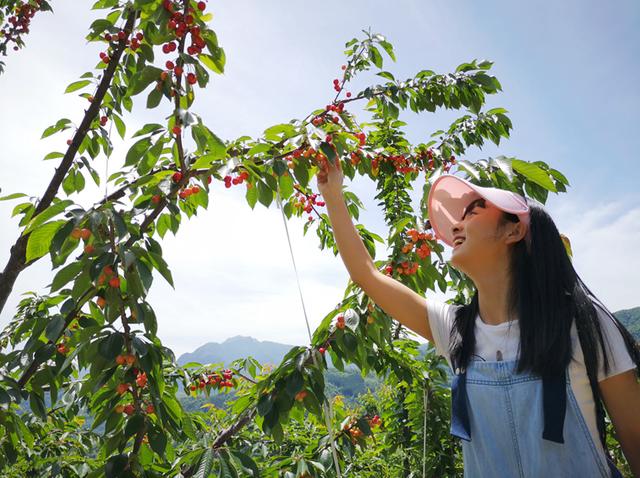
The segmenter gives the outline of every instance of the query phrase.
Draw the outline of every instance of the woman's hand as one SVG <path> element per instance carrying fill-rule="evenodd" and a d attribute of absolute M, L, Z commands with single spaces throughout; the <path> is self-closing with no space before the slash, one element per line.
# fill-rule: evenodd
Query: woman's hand
<path fill-rule="evenodd" d="M 319 169 L 317 176 L 317 180 L 318 188 L 324 199 L 335 197 L 340 197 L 342 194 L 342 188 L 344 176 L 341 165 L 340 158 L 336 156 L 335 165 L 332 165 L 328 159 L 323 159 L 316 162 Z"/>

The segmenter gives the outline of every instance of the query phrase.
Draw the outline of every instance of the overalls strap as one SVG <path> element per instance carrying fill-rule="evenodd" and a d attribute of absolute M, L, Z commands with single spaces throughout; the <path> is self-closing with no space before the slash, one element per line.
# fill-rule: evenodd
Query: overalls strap
<path fill-rule="evenodd" d="M 543 412 L 544 426 L 542 438 L 548 440 L 558 443 L 564 443 L 563 435 L 563 431 L 566 409 L 566 371 L 563 371 L 559 376 L 553 377 L 543 377 Z"/>

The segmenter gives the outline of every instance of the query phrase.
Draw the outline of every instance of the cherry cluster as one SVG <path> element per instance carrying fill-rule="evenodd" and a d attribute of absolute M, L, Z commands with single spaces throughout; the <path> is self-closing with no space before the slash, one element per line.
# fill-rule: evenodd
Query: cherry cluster
<path fill-rule="evenodd" d="M 434 236 L 430 233 L 421 233 L 414 229 L 410 229 L 406 232 L 411 238 L 409 242 L 403 246 L 402 251 L 403 254 L 409 254 L 415 247 L 415 251 L 419 257 L 423 260 L 429 256 L 431 252 L 431 249 L 426 241 L 430 241 L 434 240 Z M 406 261 L 401 261 L 394 264 L 392 263 L 387 265 L 384 269 L 384 273 L 390 277 L 393 273 L 394 269 L 400 275 L 412 275 L 416 273 L 419 266 L 418 262 Z"/>
<path fill-rule="evenodd" d="M 170 19 L 167 23 L 167 29 L 175 35 L 175 39 L 166 43 L 162 46 L 163 53 L 169 54 L 177 50 L 177 42 L 184 38 L 189 34 L 191 38 L 191 43 L 187 48 L 187 54 L 193 56 L 201 53 L 206 45 L 205 41 L 201 35 L 201 28 L 195 24 L 195 11 L 192 7 L 188 7 L 186 14 L 176 10 L 180 7 L 170 0 L 164 0 L 163 6 L 171 15 Z M 184 72 L 183 67 L 174 63 L 173 61 L 168 60 L 165 65 L 168 70 L 161 73 L 160 77 L 163 82 L 168 77 L 169 71 L 172 71 L 178 81 Z M 197 84 L 197 77 L 195 73 L 191 72 L 186 75 L 186 81 L 191 85 Z M 204 11 L 206 8 L 206 2 L 200 1 L 197 5 L 198 11 Z M 176 94 L 172 90 L 172 96 Z"/>
<path fill-rule="evenodd" d="M 192 378 L 193 381 L 189 387 L 192 392 L 196 391 L 199 389 L 204 389 L 207 385 L 217 389 L 228 388 L 233 388 L 236 386 L 233 380 L 233 370 L 225 369 L 221 372 L 215 372 L 209 371 Z"/>
<path fill-rule="evenodd" d="M 428 148 L 426 151 L 422 150 L 418 152 L 418 158 L 422 160 L 426 158 L 428 159 L 427 164 L 428 169 L 431 170 L 435 169 L 435 154 L 432 148 Z M 456 160 L 454 155 L 451 155 L 449 159 L 442 158 L 443 168 L 444 172 L 449 172 L 451 166 L 456 164 Z"/>
<path fill-rule="evenodd" d="M 77 240 L 82 239 L 85 241 L 84 252 L 85 254 L 90 255 L 96 250 L 93 244 L 88 243 L 92 235 L 91 230 L 87 228 L 75 228 L 71 231 L 70 235 L 73 239 Z"/>
<path fill-rule="evenodd" d="M 103 269 L 102 273 L 99 276 L 97 280 L 97 285 L 102 286 L 107 279 L 109 286 L 115 288 L 119 288 L 120 284 L 120 280 L 116 273 L 110 265 L 106 265 Z"/>
<path fill-rule="evenodd" d="M 112 58 L 109 53 L 113 48 L 115 43 L 122 41 L 126 43 L 132 51 L 136 51 L 141 46 L 141 42 L 144 38 L 144 35 L 142 31 L 136 33 L 130 37 L 128 32 L 124 30 L 119 30 L 116 34 L 106 33 L 102 39 L 110 44 L 106 52 L 100 52 L 99 55 L 103 63 L 108 64 Z"/>
<path fill-rule="evenodd" d="M 17 51 L 19 49 L 18 42 L 20 42 L 20 35 L 29 33 L 29 25 L 36 12 L 40 10 L 42 2 L 42 0 L 36 0 L 36 5 L 20 2 L 16 5 L 14 14 L 8 17 L 8 23 L 12 26 L 6 25 L 5 30 L 0 32 L 5 39 L 5 44 L 12 40 L 15 44 L 13 50 Z"/>
<path fill-rule="evenodd" d="M 335 124 L 339 123 L 340 119 L 339 115 L 344 111 L 344 102 L 339 102 L 336 104 L 332 104 L 326 105 L 325 110 L 326 112 L 314 117 L 311 122 L 314 126 L 318 127 L 329 121 Z M 336 113 L 335 115 L 331 115 L 330 112 Z"/>
<path fill-rule="evenodd" d="M 197 194 L 201 189 L 198 185 L 194 185 L 190 187 L 184 187 L 179 191 L 179 195 L 180 199 L 184 199 L 188 198 L 191 194 Z M 183 176 L 181 172 L 177 171 L 172 175 L 172 179 L 174 183 L 179 183 L 182 179 Z M 151 199 L 154 204 L 158 204 L 161 199 L 161 194 L 154 194 Z M 211 178 L 209 176 L 208 180 L 209 184 L 211 182 Z"/>
<path fill-rule="evenodd" d="M 292 203 L 293 207 L 297 209 L 300 209 L 309 214 L 312 210 L 314 205 L 321 207 L 325 205 L 325 201 L 315 201 L 319 194 L 312 194 L 309 196 L 307 196 L 298 191 L 295 195 L 295 197 Z"/>
<path fill-rule="evenodd" d="M 349 433 L 352 443 L 356 443 L 358 438 L 363 437 L 364 433 L 357 425 L 358 418 L 352 417 L 348 422 L 344 424 L 342 430 L 345 432 Z M 370 428 L 375 428 L 381 424 L 380 416 L 376 415 L 372 418 L 367 418 Z"/>
<path fill-rule="evenodd" d="M 235 185 L 241 184 L 249 178 L 249 173 L 245 171 L 242 171 L 238 176 L 234 177 L 227 175 L 224 178 L 225 188 L 230 188 L 232 184 Z M 247 187 L 251 186 L 247 183 Z"/>
<path fill-rule="evenodd" d="M 431 233 L 420 233 L 414 229 L 410 229 L 406 232 L 411 238 L 411 242 L 408 243 L 403 247 L 402 252 L 406 254 L 409 253 L 416 247 L 416 252 L 421 259 L 424 259 L 430 255 L 431 250 L 428 245 L 426 241 L 432 241 L 434 238 Z M 418 241 L 420 243 L 418 246 Z"/>
<path fill-rule="evenodd" d="M 135 378 L 135 384 L 139 389 L 143 389 L 147 386 L 148 380 L 146 373 L 133 366 L 136 362 L 136 358 L 134 354 L 119 354 L 115 360 L 116 364 L 120 366 L 124 365 L 130 367 L 130 372 Z M 115 413 L 124 413 L 131 416 L 136 410 L 135 403 L 128 403 L 126 404 L 118 404 L 115 408 Z M 131 383 L 127 382 L 122 382 L 117 384 L 115 390 L 118 395 L 123 396 L 128 393 L 133 393 L 133 387 Z M 147 414 L 151 414 L 155 413 L 155 409 L 152 403 L 141 403 L 140 404 L 144 409 Z"/>

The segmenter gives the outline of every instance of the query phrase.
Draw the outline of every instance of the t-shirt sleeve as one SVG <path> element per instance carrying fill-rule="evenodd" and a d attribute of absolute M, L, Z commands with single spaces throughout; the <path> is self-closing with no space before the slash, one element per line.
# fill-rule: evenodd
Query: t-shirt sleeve
<path fill-rule="evenodd" d="M 595 302 L 593 303 L 598 314 L 599 319 L 609 363 L 609 372 L 605 374 L 602 356 L 602 351 L 599 344 L 599 340 L 596 340 L 599 361 L 598 382 L 610 377 L 636 368 L 636 365 L 632 359 L 628 351 L 621 333 L 612 319 L 600 305 Z"/>
<path fill-rule="evenodd" d="M 450 304 L 429 298 L 426 301 L 429 325 L 434 339 L 434 345 L 437 354 L 446 358 L 450 364 L 449 347 L 450 335 L 453 322 L 455 307 Z"/>

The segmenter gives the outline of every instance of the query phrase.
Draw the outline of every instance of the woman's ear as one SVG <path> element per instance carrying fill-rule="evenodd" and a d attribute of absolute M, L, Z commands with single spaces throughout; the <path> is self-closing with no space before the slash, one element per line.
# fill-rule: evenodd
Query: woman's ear
<path fill-rule="evenodd" d="M 520 241 L 525 237 L 526 233 L 526 225 L 522 222 L 518 222 L 514 223 L 509 223 L 506 235 L 506 244 L 512 244 L 516 243 Z"/>

